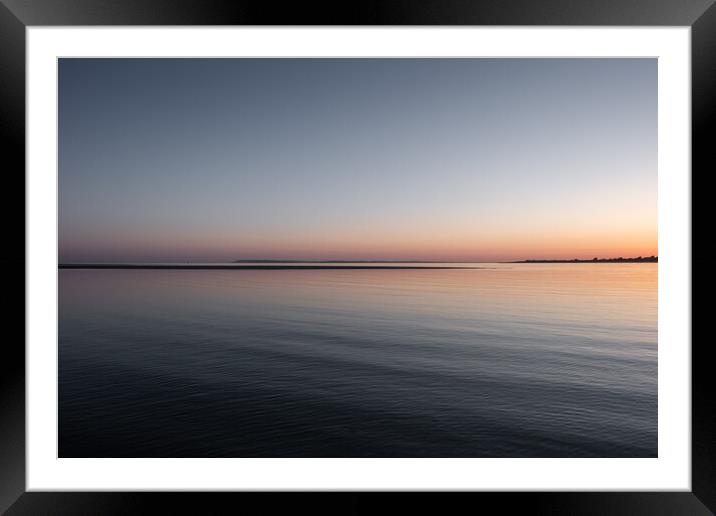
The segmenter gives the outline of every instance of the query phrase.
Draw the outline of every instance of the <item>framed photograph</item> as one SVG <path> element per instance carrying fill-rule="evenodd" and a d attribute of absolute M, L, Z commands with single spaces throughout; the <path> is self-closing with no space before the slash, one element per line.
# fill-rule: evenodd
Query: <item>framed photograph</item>
<path fill-rule="evenodd" d="M 165 512 L 197 512 L 221 492 L 224 499 L 258 491 L 344 492 L 309 504 L 352 511 L 373 510 L 377 492 L 462 492 L 495 497 L 504 507 L 541 513 L 710 514 L 716 506 L 710 376 L 704 350 L 692 336 L 692 169 L 713 165 L 706 127 L 714 121 L 716 10 L 709 2 L 681 2 L 660 6 L 581 3 L 536 11 L 461 4 L 388 9 L 390 3 L 350 15 L 307 9 L 277 13 L 256 4 L 176 5 L 92 2 L 82 3 L 5 2 L 0 8 L 5 155 L 19 159 L 6 173 L 11 191 L 25 191 L 23 207 L 5 206 L 10 248 L 6 254 L 11 286 L 6 316 L 9 328 L 24 320 L 23 338 L 8 340 L 3 378 L 2 509 L 11 514 L 140 512 L 157 501 Z"/>

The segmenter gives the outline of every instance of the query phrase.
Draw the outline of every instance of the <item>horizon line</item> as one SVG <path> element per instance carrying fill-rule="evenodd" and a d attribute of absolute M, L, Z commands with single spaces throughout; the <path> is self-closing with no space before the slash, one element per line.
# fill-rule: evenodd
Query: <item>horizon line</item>
<path fill-rule="evenodd" d="M 303 268 L 331 268 L 320 264 L 456 264 L 463 264 L 498 263 L 502 264 L 535 263 L 635 263 L 658 263 L 658 254 L 649 256 L 600 258 L 584 259 L 577 258 L 567 259 L 545 259 L 499 260 L 486 261 L 478 260 L 367 260 L 309 260 L 287 259 L 243 259 L 226 262 L 209 262 L 187 261 L 168 262 L 158 261 L 139 261 L 99 262 L 93 261 L 83 262 L 66 262 L 58 263 L 58 268 L 197 268 L 201 267 L 208 268 L 269 268 L 277 269 L 282 264 L 292 264 L 290 268 L 298 268 L 303 264 L 319 264 L 314 266 L 308 265 Z M 345 265 L 341 265 L 335 268 L 349 268 Z M 364 268 L 378 268 L 375 266 L 368 266 Z M 425 269 L 429 267 L 412 267 Z M 399 268 L 394 265 L 389 268 Z"/>
<path fill-rule="evenodd" d="M 91 265 L 112 264 L 121 265 L 144 264 L 189 264 L 207 264 L 226 265 L 246 263 L 365 263 L 508 263 L 541 262 L 599 261 L 616 260 L 641 260 L 658 259 L 659 255 L 650 255 L 646 256 L 635 256 L 631 257 L 617 256 L 606 258 L 595 257 L 591 258 L 518 258 L 506 260 L 438 260 L 410 259 L 396 260 L 362 259 L 349 260 L 345 259 L 338 260 L 322 259 L 308 259 L 304 260 L 293 258 L 282 259 L 276 258 L 266 258 L 244 259 L 225 261 L 198 261 L 194 260 L 164 261 L 157 260 L 145 261 L 67 261 L 60 263 L 58 260 L 58 265 Z"/>

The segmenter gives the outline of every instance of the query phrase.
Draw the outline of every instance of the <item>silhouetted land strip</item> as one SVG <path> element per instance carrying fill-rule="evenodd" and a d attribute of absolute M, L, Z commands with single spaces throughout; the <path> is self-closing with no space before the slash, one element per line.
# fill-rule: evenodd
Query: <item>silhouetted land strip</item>
<path fill-rule="evenodd" d="M 594 258 L 590 260 L 579 259 L 565 260 L 528 260 L 509 262 L 510 263 L 658 263 L 658 256 L 640 257 L 642 256 L 634 258 L 625 258 L 621 257 L 615 258 Z"/>
<path fill-rule="evenodd" d="M 157 269 L 176 270 L 284 270 L 311 269 L 339 269 L 343 270 L 370 269 L 380 270 L 387 269 L 395 270 L 400 269 L 420 269 L 424 270 L 435 269 L 479 269 L 483 267 L 455 266 L 433 266 L 381 265 L 329 265 L 325 264 L 319 265 L 283 265 L 277 264 L 273 265 L 265 264 L 235 264 L 230 264 L 59 264 L 59 269 L 136 269 L 153 270 Z"/>

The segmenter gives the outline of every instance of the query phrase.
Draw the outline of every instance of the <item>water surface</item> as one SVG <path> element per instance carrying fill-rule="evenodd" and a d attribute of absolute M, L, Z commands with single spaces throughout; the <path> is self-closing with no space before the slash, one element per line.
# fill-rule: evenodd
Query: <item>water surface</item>
<path fill-rule="evenodd" d="M 476 269 L 172 270 L 59 270 L 59 456 L 68 457 L 654 457 L 657 453 L 657 264 L 455 264 Z"/>

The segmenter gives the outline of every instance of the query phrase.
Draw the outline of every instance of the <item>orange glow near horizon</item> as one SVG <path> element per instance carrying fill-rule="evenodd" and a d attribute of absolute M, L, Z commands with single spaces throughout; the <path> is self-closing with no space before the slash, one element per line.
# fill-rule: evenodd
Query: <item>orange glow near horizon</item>
<path fill-rule="evenodd" d="M 153 255 L 186 256 L 189 261 L 231 261 L 236 259 L 377 260 L 496 261 L 531 259 L 581 259 L 650 256 L 658 256 L 658 240 L 656 231 L 585 229 L 570 232 L 565 229 L 549 232 L 537 229 L 490 231 L 470 230 L 454 227 L 441 232 L 421 232 L 417 229 L 411 232 L 371 231 L 313 234 L 288 234 L 283 237 L 254 235 L 238 239 L 232 235 L 204 235 L 199 239 L 179 239 L 173 234 L 155 235 L 147 234 L 145 238 L 115 239 L 112 247 L 102 246 L 105 251 L 130 253 L 141 257 L 142 250 L 151 249 Z"/>

